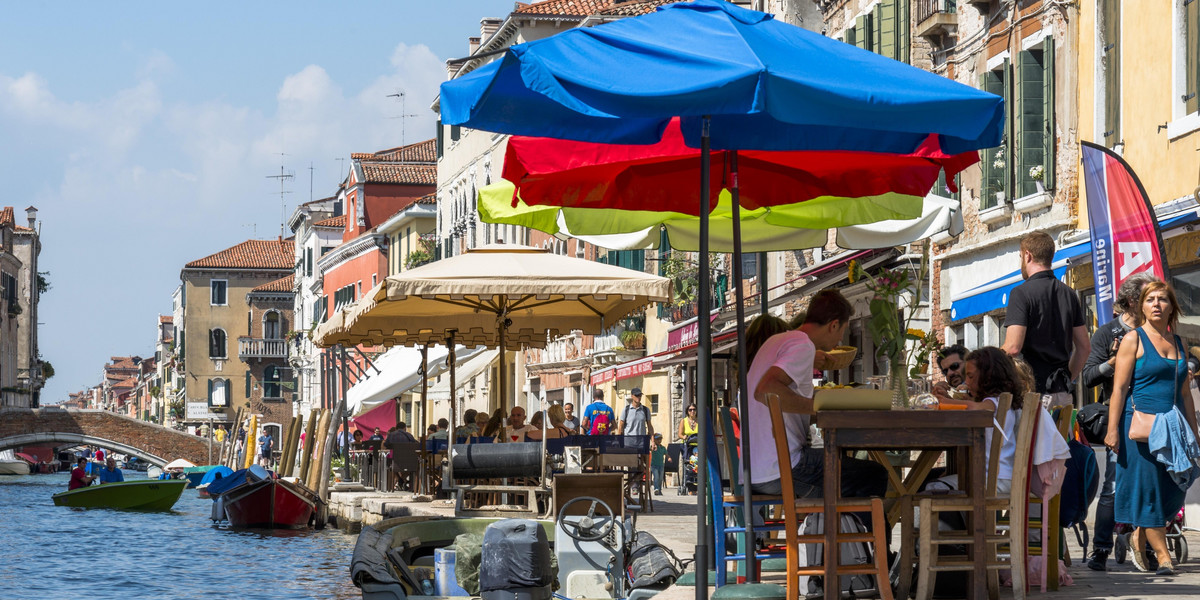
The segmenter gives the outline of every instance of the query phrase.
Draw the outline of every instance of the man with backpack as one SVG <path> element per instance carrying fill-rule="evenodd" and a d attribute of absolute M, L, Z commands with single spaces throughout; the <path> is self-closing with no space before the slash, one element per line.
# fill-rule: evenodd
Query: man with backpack
<path fill-rule="evenodd" d="M 650 410 L 641 403 L 642 397 L 642 390 L 636 387 L 631 390 L 627 404 L 618 423 L 617 435 L 646 435 L 653 436 L 654 432 L 650 419 Z"/>
<path fill-rule="evenodd" d="M 1087 415 L 1094 409 L 1098 419 L 1103 418 L 1103 427 L 1098 427 L 1100 431 L 1107 431 L 1107 403 L 1112 394 L 1117 352 L 1121 341 L 1127 333 L 1138 326 L 1137 308 L 1142 288 L 1148 283 L 1155 280 L 1151 275 L 1137 274 L 1126 279 L 1119 288 L 1114 303 L 1114 308 L 1119 312 L 1118 316 L 1096 330 L 1091 339 L 1091 350 L 1082 373 L 1083 383 L 1089 388 L 1100 387 L 1099 404 L 1104 405 L 1103 409 L 1085 408 L 1080 411 L 1080 423 L 1086 434 L 1090 428 Z M 1115 524 L 1114 511 L 1114 501 L 1117 453 L 1106 448 L 1107 457 L 1104 478 L 1096 511 L 1092 552 L 1087 562 L 1089 568 L 1096 571 L 1107 571 L 1106 563 L 1114 543 L 1113 533 Z M 1103 444 L 1103 434 L 1099 440 L 1089 438 L 1089 442 Z"/>
<path fill-rule="evenodd" d="M 593 390 L 593 402 L 587 406 L 582 417 L 580 431 L 589 435 L 607 435 L 612 433 L 615 415 L 612 409 L 605 403 L 603 391 L 597 388 Z"/>

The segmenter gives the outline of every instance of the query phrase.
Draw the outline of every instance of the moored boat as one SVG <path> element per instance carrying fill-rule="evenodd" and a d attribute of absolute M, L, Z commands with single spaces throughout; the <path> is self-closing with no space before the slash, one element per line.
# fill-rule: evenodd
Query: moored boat
<path fill-rule="evenodd" d="M 0 451 L 0 475 L 28 475 L 31 471 L 29 462 L 16 457 L 12 450 Z"/>
<path fill-rule="evenodd" d="M 203 466 L 185 467 L 182 472 L 188 483 L 188 488 L 195 488 L 201 483 L 207 473 L 220 465 L 205 465 Z"/>
<path fill-rule="evenodd" d="M 170 510 L 180 497 L 187 481 L 177 480 L 137 480 L 84 487 L 55 494 L 53 500 L 55 505 L 86 508 L 109 508 L 143 510 Z"/>
<path fill-rule="evenodd" d="M 320 500 L 315 492 L 299 484 L 280 479 L 273 478 L 248 483 L 223 494 L 220 499 L 223 504 L 226 519 L 232 527 L 245 528 L 287 528 L 296 529 L 308 527 L 317 504 Z"/>

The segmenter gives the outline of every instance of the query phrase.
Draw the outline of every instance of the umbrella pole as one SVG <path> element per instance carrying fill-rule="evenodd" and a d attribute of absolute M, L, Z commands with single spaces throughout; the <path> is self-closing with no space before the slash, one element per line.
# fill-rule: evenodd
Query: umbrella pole
<path fill-rule="evenodd" d="M 498 316 L 498 321 L 499 365 L 498 388 L 497 394 L 498 402 L 498 406 L 507 413 L 507 408 L 505 399 L 506 385 L 506 332 L 508 323 L 507 312 L 507 300 L 502 298 L 501 301 L 501 311 Z"/>
<path fill-rule="evenodd" d="M 447 490 L 453 488 L 453 446 L 456 442 L 456 418 L 457 412 L 456 371 L 455 330 L 450 330 L 447 334 L 446 343 L 448 350 L 448 357 L 450 398 L 449 402 L 450 412 L 450 426 L 447 438 L 447 463 L 446 474 L 441 487 Z"/>
<path fill-rule="evenodd" d="M 745 557 L 745 579 L 748 584 L 757 583 L 758 577 L 755 538 L 753 520 L 753 504 L 751 490 L 751 470 L 749 456 L 749 401 L 747 375 L 748 370 L 745 331 L 745 317 L 740 218 L 740 193 L 738 183 L 737 150 L 729 152 L 731 171 L 731 193 L 734 218 L 732 222 L 733 250 L 733 272 L 735 292 L 737 331 L 738 391 L 739 402 L 738 411 L 740 430 L 741 482 L 742 487 Z M 717 567 L 722 569 L 724 562 L 718 556 Z M 731 435 L 732 431 L 724 434 Z"/>
<path fill-rule="evenodd" d="M 347 359 L 347 355 L 345 347 L 340 347 L 341 370 L 340 377 L 340 394 L 338 406 L 342 421 L 342 429 L 344 437 L 343 460 L 343 480 L 349 482 L 351 478 L 350 462 L 348 450 L 351 437 L 349 431 L 347 410 L 346 409 L 346 397 L 348 386 L 347 378 L 348 372 Z"/>
<path fill-rule="evenodd" d="M 760 296 L 761 310 L 761 315 L 766 315 L 769 308 L 767 290 L 767 252 L 759 252 L 758 261 L 758 287 Z"/>
<path fill-rule="evenodd" d="M 702 120 L 699 209 L 699 263 L 697 305 L 698 336 L 697 373 L 698 384 L 697 399 L 698 427 L 701 433 L 698 442 L 698 466 L 707 475 L 708 463 L 708 437 L 709 402 L 712 387 L 711 372 L 710 270 L 709 259 L 709 249 L 710 139 L 709 135 L 710 117 L 706 115 Z M 708 565 L 710 534 L 708 523 L 708 477 L 697 476 L 697 543 L 695 549 L 695 563 L 696 567 L 695 592 L 697 600 L 708 600 Z"/>

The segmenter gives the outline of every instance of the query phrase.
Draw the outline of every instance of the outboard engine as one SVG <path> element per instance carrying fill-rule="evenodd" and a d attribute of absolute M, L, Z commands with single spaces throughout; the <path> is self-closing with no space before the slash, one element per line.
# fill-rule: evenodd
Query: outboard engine
<path fill-rule="evenodd" d="M 551 600 L 553 576 L 549 542 L 544 530 L 536 521 L 525 519 L 506 519 L 490 524 L 485 531 L 481 551 L 482 555 L 479 576 L 481 597 L 485 600 Z"/>

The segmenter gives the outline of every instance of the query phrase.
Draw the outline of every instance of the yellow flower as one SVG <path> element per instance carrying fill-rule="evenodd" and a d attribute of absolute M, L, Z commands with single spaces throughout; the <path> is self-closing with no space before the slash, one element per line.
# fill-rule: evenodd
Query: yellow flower
<path fill-rule="evenodd" d="M 848 264 L 848 277 L 849 283 L 853 284 L 856 281 L 858 274 L 857 272 L 858 264 L 856 260 L 851 260 Z"/>
<path fill-rule="evenodd" d="M 918 338 L 924 338 L 926 334 L 925 332 L 919 329 L 908 329 L 907 332 L 909 335 L 914 336 Z"/>

